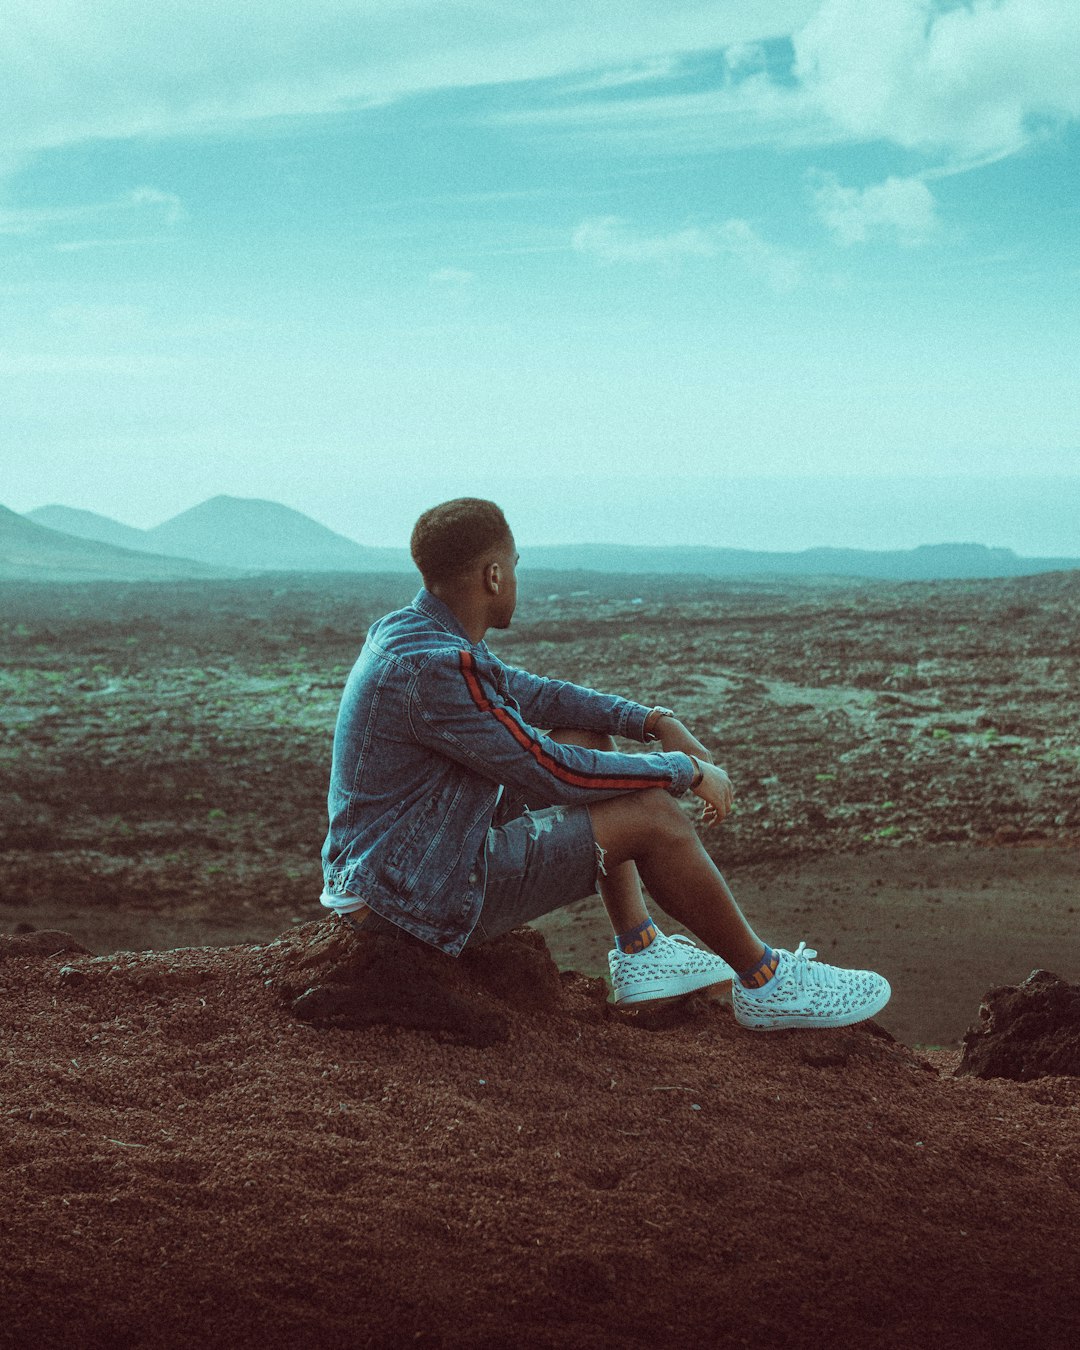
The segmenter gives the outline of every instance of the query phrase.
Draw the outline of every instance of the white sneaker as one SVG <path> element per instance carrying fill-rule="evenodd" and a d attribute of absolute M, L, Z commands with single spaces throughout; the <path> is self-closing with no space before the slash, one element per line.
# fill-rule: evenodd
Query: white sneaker
<path fill-rule="evenodd" d="M 754 1030 L 766 1030 L 790 1027 L 837 1027 L 855 1024 L 880 1012 L 891 996 L 890 984 L 881 975 L 868 971 L 843 969 L 815 961 L 816 952 L 801 942 L 795 952 L 777 948 L 780 960 L 773 978 L 759 989 L 744 987 L 736 978 L 733 982 L 732 997 L 735 1018 L 742 1027 Z"/>
<path fill-rule="evenodd" d="M 697 946 L 688 938 L 682 935 L 667 936 L 658 931 L 655 939 L 642 951 L 630 955 L 613 948 L 609 953 L 609 966 L 614 1004 L 619 1005 L 639 1003 L 686 994 L 716 984 L 733 979 L 734 971 L 722 958 Z"/>

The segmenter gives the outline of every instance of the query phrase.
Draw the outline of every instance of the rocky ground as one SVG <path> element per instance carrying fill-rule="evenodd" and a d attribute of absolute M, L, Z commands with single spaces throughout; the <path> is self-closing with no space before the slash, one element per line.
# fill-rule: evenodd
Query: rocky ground
<path fill-rule="evenodd" d="M 1080 812 L 1080 573 L 1001 581 L 905 584 L 742 584 L 548 573 L 530 578 L 526 568 L 516 623 L 492 642 L 511 663 L 678 709 L 732 773 L 737 809 L 707 843 L 758 919 L 785 943 L 805 938 L 840 959 L 878 964 L 923 1007 L 940 1000 L 941 947 L 961 946 L 966 973 L 945 1016 L 905 1017 L 892 1028 L 914 1043 L 957 1042 L 980 990 L 1049 963 L 1080 976 L 1074 909 Z M 162 585 L 5 586 L 0 605 L 0 928 L 64 926 L 98 950 L 267 939 L 314 914 L 332 728 L 341 686 L 370 620 L 413 595 L 410 578 L 349 576 Z M 608 938 L 602 918 L 587 906 L 548 927 L 555 953 L 589 927 L 589 971 L 601 970 Z"/>
<path fill-rule="evenodd" d="M 1080 980 L 1076 851 L 1080 832 L 1080 576 L 1069 574 L 1001 582 L 860 586 L 720 585 L 619 578 L 537 577 L 499 651 L 511 662 L 679 709 L 732 772 L 739 808 L 707 841 L 760 927 L 834 958 L 884 969 L 896 993 L 878 1023 L 838 1032 L 750 1034 L 736 1028 L 721 991 L 651 1018 L 610 1009 L 600 980 L 609 937 L 597 901 L 580 902 L 540 924 L 562 976 L 536 934 L 443 967 L 452 1015 L 398 994 L 426 987 L 419 971 L 365 972 L 358 986 L 396 1008 L 398 1025 L 367 1024 L 342 986 L 357 939 L 328 923 L 313 923 L 329 744 L 340 687 L 369 620 L 412 595 L 407 580 L 352 577 L 167 586 L 6 587 L 0 594 L 0 976 L 5 1028 L 0 1158 L 0 1347 L 175 1347 L 570 1348 L 756 1345 L 778 1335 L 794 1347 L 1072 1347 L 1080 1337 L 1072 1233 L 1080 1220 L 1076 1035 L 1028 1083 L 955 1077 L 957 1045 L 990 986 L 1018 982 L 1037 966 Z M 990 999 L 991 1023 L 1021 995 Z"/>

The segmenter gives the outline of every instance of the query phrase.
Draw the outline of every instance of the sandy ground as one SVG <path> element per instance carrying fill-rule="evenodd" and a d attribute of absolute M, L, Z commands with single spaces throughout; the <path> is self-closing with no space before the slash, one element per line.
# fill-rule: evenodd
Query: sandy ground
<path fill-rule="evenodd" d="M 802 939 L 828 962 L 880 970 L 891 981 L 894 996 L 878 1021 L 909 1045 L 956 1046 L 976 1016 L 982 994 L 996 985 L 1018 983 L 1036 968 L 1049 969 L 1069 980 L 1080 980 L 1080 858 L 1073 849 L 975 849 L 934 846 L 842 855 L 784 866 L 770 865 L 734 870 L 728 878 L 743 908 L 765 940 L 793 948 Z M 575 904 L 538 923 L 559 963 L 593 973 L 605 971 L 611 934 L 598 899 Z M 678 924 L 667 923 L 666 931 L 680 932 Z"/>
<path fill-rule="evenodd" d="M 1080 859 L 1074 849 L 976 848 L 944 845 L 888 849 L 733 869 L 727 875 L 744 909 L 766 940 L 794 947 L 801 939 L 817 949 L 823 961 L 880 969 L 893 984 L 893 998 L 880 1020 L 896 1037 L 913 1046 L 956 1046 L 977 1014 L 982 993 L 998 984 L 1017 983 L 1040 966 L 1071 980 L 1080 980 Z M 293 922 L 307 922 L 318 913 L 313 904 L 305 914 L 230 912 L 228 891 L 223 887 L 219 914 L 202 905 L 190 916 L 80 906 L 77 896 L 33 908 L 34 926 L 68 931 L 94 952 L 268 941 Z M 560 967 L 605 976 L 611 932 L 598 897 L 560 910 L 538 923 Z M 25 908 L 0 905 L 0 929 L 11 931 L 27 917 Z M 666 922 L 667 931 L 681 931 L 676 923 Z"/>

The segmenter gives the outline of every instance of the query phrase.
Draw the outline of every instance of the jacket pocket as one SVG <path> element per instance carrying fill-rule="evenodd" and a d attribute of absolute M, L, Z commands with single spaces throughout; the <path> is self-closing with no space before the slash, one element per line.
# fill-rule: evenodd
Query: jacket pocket
<path fill-rule="evenodd" d="M 387 853 L 382 869 L 384 877 L 400 895 L 409 896 L 426 881 L 437 888 L 444 879 L 448 861 L 442 855 L 447 846 L 453 843 L 448 827 L 465 789 L 464 782 L 450 780 L 433 799 L 422 799 L 403 812 L 398 822 L 400 837 L 394 840 Z"/>

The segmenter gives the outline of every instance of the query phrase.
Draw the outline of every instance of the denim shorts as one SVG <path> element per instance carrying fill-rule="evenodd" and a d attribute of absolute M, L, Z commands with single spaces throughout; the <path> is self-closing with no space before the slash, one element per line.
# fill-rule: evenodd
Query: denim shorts
<path fill-rule="evenodd" d="M 509 790 L 503 794 L 486 840 L 487 881 L 480 917 L 465 946 L 476 946 L 555 910 L 597 892 L 597 873 L 603 871 L 603 851 L 596 842 L 588 809 L 585 805 L 558 805 L 530 811 L 517 794 Z M 352 929 L 408 937 L 397 925 L 366 908 L 340 916 Z"/>

